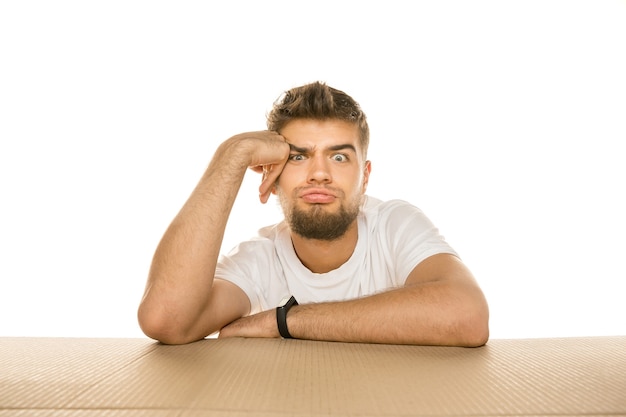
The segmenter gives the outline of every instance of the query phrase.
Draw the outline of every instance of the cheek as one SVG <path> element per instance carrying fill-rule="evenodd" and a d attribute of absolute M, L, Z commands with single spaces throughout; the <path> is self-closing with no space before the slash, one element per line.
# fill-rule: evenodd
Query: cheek
<path fill-rule="evenodd" d="M 277 195 L 285 194 L 286 191 L 287 193 L 293 188 L 293 184 L 291 184 L 290 177 L 289 175 L 284 175 L 284 171 L 283 171 L 275 183 L 272 192 Z"/>
<path fill-rule="evenodd" d="M 363 172 L 359 172 L 355 180 L 356 187 L 359 191 L 363 192 L 365 190 L 367 183 L 367 175 Z"/>
<path fill-rule="evenodd" d="M 361 182 L 361 186 L 362 192 L 365 192 L 367 188 L 368 182 L 368 175 L 366 174 L 365 173 L 362 177 Z"/>
<path fill-rule="evenodd" d="M 369 178 L 370 169 L 371 169 L 369 165 L 367 165 L 362 171 L 361 175 L 361 179 L 360 181 L 362 193 L 365 193 L 368 184 Z"/>
<path fill-rule="evenodd" d="M 284 190 L 288 190 L 294 188 L 302 179 L 302 175 L 306 176 L 299 167 L 288 164 L 283 167 L 283 169 L 276 181 L 276 185 Z"/>

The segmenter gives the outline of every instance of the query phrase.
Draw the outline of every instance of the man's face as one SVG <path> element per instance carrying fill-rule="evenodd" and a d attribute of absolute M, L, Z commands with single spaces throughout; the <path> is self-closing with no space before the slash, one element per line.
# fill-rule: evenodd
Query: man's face
<path fill-rule="evenodd" d="M 289 122 L 280 132 L 289 144 L 291 148 L 290 156 L 277 182 L 275 191 L 278 195 L 285 217 L 293 232 L 305 238 L 324 240 L 333 240 L 342 236 L 354 222 L 358 214 L 367 185 L 371 166 L 369 161 L 365 161 L 362 153 L 357 126 L 341 120 L 330 120 L 322 121 L 307 119 L 300 119 Z"/>

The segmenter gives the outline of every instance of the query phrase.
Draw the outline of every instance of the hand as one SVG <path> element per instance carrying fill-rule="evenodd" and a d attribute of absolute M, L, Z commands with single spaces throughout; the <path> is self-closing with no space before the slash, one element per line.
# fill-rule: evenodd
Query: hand
<path fill-rule="evenodd" d="M 277 324 L 275 308 L 251 316 L 243 317 L 232 322 L 220 330 L 219 338 L 236 337 L 251 337 L 272 338 L 276 338 L 280 337 Z"/>
<path fill-rule="evenodd" d="M 262 173 L 262 181 L 259 187 L 259 196 L 260 202 L 264 204 L 268 201 L 269 197 L 272 192 L 274 188 L 275 183 L 282 172 L 285 165 L 286 161 L 280 164 L 268 164 L 260 166 L 250 168 L 257 173 Z"/>
<path fill-rule="evenodd" d="M 290 150 L 289 146 L 283 137 L 276 132 L 270 131 L 262 131 L 241 134 L 233 138 L 249 144 L 250 155 L 249 164 L 249 168 L 255 172 L 262 174 L 262 181 L 259 190 L 259 197 L 262 204 L 267 202 L 275 184 L 283 169 L 288 160 Z"/>

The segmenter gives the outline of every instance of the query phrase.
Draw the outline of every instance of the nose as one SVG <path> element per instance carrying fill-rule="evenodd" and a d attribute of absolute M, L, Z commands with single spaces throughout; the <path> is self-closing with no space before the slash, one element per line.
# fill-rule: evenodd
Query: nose
<path fill-rule="evenodd" d="M 320 155 L 310 158 L 310 169 L 308 175 L 308 183 L 321 183 L 323 184 L 332 182 L 332 176 L 330 172 L 328 161 L 325 157 Z"/>

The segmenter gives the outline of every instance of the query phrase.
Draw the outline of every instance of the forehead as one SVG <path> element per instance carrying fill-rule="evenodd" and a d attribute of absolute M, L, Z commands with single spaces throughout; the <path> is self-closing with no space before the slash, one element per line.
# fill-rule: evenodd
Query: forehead
<path fill-rule="evenodd" d="M 281 129 L 280 134 L 285 138 L 288 143 L 301 147 L 313 148 L 314 147 L 326 147 L 347 144 L 353 145 L 357 151 L 361 151 L 358 126 L 352 123 L 341 120 L 332 119 L 328 120 L 300 119 L 296 119 L 291 121 Z"/>

